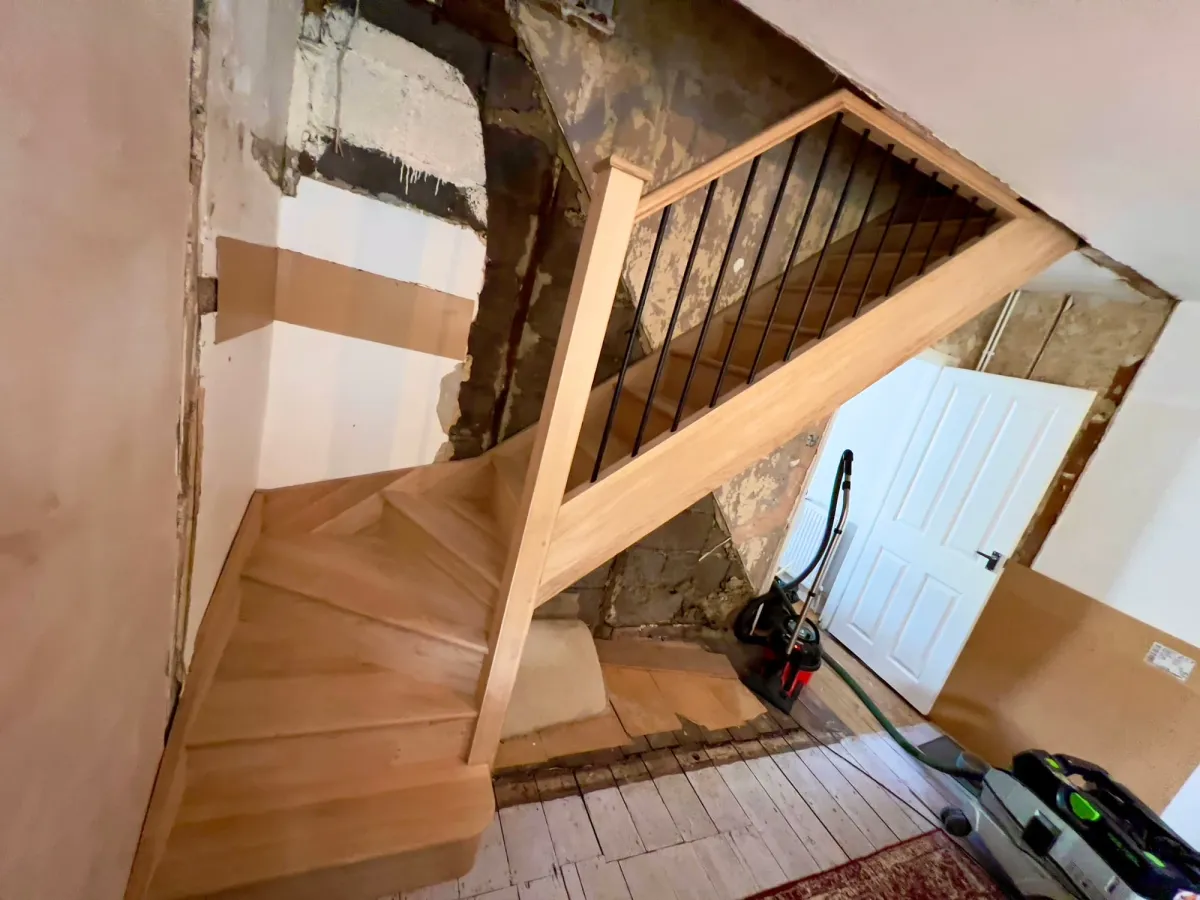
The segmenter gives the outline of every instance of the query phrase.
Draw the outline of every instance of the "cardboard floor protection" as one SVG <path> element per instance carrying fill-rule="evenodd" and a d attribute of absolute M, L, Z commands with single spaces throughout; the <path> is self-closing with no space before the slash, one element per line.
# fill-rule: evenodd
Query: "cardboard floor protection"
<path fill-rule="evenodd" d="M 506 739 L 501 744 L 496 763 L 497 768 L 539 764 L 563 756 L 625 746 L 638 736 L 676 731 L 682 727 L 681 717 L 711 731 L 740 726 L 765 712 L 763 706 L 740 682 L 727 657 L 688 644 L 641 640 L 597 641 L 596 645 L 610 708 L 600 716 Z"/>

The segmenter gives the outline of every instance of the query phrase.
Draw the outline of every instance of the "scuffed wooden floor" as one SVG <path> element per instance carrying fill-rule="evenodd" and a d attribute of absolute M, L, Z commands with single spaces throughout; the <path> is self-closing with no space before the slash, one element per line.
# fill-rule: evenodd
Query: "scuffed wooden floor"
<path fill-rule="evenodd" d="M 825 747 L 783 737 L 769 737 L 707 748 L 654 750 L 612 765 L 544 774 L 534 781 L 496 779 L 498 810 L 473 870 L 464 878 L 405 896 L 422 900 L 732 900 L 828 869 L 937 827 L 937 813 L 945 801 L 934 782 L 882 734 L 853 735 Z M 909 739 L 924 741 L 938 734 L 931 725 L 905 726 Z"/>

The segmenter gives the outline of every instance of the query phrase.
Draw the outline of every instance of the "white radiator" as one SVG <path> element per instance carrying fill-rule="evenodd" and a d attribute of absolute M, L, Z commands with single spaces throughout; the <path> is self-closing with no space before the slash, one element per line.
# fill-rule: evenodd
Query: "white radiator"
<path fill-rule="evenodd" d="M 786 579 L 794 578 L 812 559 L 819 547 L 824 530 L 828 511 L 827 507 L 806 498 L 803 502 L 795 517 L 779 562 L 779 574 Z M 810 584 L 815 571 L 803 582 L 806 586 Z"/>

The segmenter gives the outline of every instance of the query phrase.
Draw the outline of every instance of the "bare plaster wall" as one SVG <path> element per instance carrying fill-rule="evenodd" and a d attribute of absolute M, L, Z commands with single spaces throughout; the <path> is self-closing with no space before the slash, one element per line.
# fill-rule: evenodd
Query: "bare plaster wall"
<path fill-rule="evenodd" d="M 235 0 L 212 0 L 207 5 L 207 82 L 203 108 L 204 138 L 200 214 L 201 250 L 200 276 L 216 277 L 216 237 L 222 235 L 265 245 L 273 243 L 277 225 L 280 183 L 284 176 L 289 103 L 291 95 L 295 43 L 300 30 L 302 0 L 260 0 L 251 4 Z"/>
<path fill-rule="evenodd" d="M 835 89 L 838 79 L 822 62 L 731 1 L 627 0 L 617 10 L 615 35 L 605 40 L 580 25 L 567 23 L 534 2 L 516 4 L 519 33 L 536 67 L 585 183 L 590 187 L 597 163 L 615 154 L 651 170 L 655 188 L 742 142 Z M 685 295 L 678 332 L 699 324 L 715 290 L 718 272 L 750 172 L 749 163 L 721 178 L 701 238 L 701 247 Z M 701 190 L 674 205 L 648 297 L 641 335 L 649 348 L 662 345 L 705 199 Z M 770 210 L 782 180 L 791 144 L 787 141 L 766 154 L 759 165 L 716 303 L 718 310 L 744 295 Z M 821 125 L 803 139 L 759 275 L 760 284 L 774 278 L 783 269 L 831 127 Z M 798 259 L 818 251 L 847 178 L 856 142 L 853 135 L 839 134 Z M 842 237 L 856 228 L 883 154 L 873 146 L 865 151 L 835 236 Z M 634 229 L 625 278 L 634 296 L 641 292 L 661 215 L 655 215 Z M 892 205 L 898 184 L 890 167 L 870 215 L 878 215 Z"/>
<path fill-rule="evenodd" d="M 4 249 L 4 301 L 0 305 L 0 420 L 7 426 L 0 447 L 0 839 L 0 897 L 66 900 L 117 900 L 122 896 L 167 726 L 178 544 L 176 518 L 180 484 L 176 469 L 183 372 L 185 257 L 193 201 L 189 175 L 189 63 L 192 45 L 192 4 L 184 1 L 95 3 L 66 1 L 52 4 L 7 3 L 0 6 L 0 103 L 6 124 L 0 136 L 0 241 Z"/>

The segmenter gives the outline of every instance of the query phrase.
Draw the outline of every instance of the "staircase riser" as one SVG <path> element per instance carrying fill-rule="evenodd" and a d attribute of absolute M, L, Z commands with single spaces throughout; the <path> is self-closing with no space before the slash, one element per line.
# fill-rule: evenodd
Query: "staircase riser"
<path fill-rule="evenodd" d="M 188 822 L 262 812 L 265 798 L 285 796 L 290 804 L 301 805 L 354 795 L 353 780 L 344 773 L 345 762 L 351 758 L 360 772 L 371 773 L 392 770 L 399 777 L 420 783 L 421 772 L 405 775 L 403 767 L 411 765 L 447 764 L 465 760 L 473 730 L 473 721 L 455 721 L 384 727 L 334 735 L 323 734 L 193 748 L 188 752 L 189 790 L 179 814 L 179 821 Z M 360 791 L 365 795 L 381 789 L 378 784 Z M 329 773 L 343 773 L 337 782 L 329 781 Z"/>

